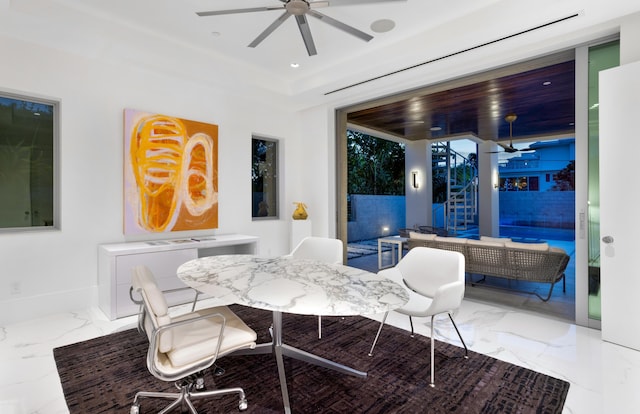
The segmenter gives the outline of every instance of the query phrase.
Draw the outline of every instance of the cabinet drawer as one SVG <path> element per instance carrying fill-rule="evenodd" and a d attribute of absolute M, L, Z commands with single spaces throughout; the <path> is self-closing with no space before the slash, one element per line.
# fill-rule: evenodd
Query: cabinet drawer
<path fill-rule="evenodd" d="M 157 280 L 165 278 L 173 278 L 177 280 L 176 270 L 179 266 L 188 261 L 198 257 L 197 249 L 182 249 L 180 250 L 144 253 L 116 256 L 116 285 L 125 284 L 130 285 L 131 281 L 131 269 L 138 265 L 144 265 L 148 267 L 154 275 Z"/>

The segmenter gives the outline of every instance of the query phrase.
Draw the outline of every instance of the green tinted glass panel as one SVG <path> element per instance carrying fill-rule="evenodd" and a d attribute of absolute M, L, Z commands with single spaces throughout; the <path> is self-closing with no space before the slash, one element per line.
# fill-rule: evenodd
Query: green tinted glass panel
<path fill-rule="evenodd" d="M 588 77 L 589 81 L 588 100 L 589 109 L 588 114 L 588 196 L 589 206 L 588 210 L 589 280 L 589 300 L 588 311 L 590 319 L 600 320 L 601 311 L 600 305 L 600 224 L 599 171 L 599 96 L 598 90 L 599 86 L 599 75 L 600 71 L 619 66 L 620 56 L 619 40 L 589 48 L 589 60 Z"/>

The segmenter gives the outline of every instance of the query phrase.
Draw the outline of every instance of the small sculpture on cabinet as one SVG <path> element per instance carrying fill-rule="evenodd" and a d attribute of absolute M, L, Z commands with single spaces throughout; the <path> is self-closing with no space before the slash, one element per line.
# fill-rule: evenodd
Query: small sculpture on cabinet
<path fill-rule="evenodd" d="M 306 220 L 308 216 L 306 209 L 307 206 L 304 203 L 300 202 L 295 202 L 293 203 L 297 206 L 292 216 L 294 220 Z"/>

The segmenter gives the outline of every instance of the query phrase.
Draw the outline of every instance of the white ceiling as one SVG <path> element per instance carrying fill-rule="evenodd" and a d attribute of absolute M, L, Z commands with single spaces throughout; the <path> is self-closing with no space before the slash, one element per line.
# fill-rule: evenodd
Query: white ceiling
<path fill-rule="evenodd" d="M 472 0 L 402 0 L 354 5 L 343 5 L 351 0 L 330 0 L 330 6 L 315 10 L 375 36 L 370 42 L 365 42 L 310 16 L 308 20 L 318 52 L 316 56 L 308 56 L 295 20 L 290 18 L 255 49 L 246 46 L 280 15 L 280 10 L 207 17 L 196 16 L 197 11 L 236 9 L 282 5 L 281 0 L 0 0 L 0 33 L 97 58 L 124 60 L 198 78 L 215 78 L 218 71 L 242 79 L 246 89 L 255 86 L 290 96 L 310 94 L 320 95 L 335 89 L 511 35 L 577 13 L 578 17 L 538 31 L 522 35 L 516 42 L 534 44 L 547 38 L 562 39 L 563 33 L 574 33 L 640 9 L 640 2 L 633 0 Z M 378 19 L 391 19 L 397 24 L 389 33 L 374 33 L 370 25 Z M 504 47 L 514 49 L 513 40 L 506 40 Z M 300 65 L 296 70 L 289 66 L 295 61 Z M 492 45 L 494 54 L 499 52 L 499 45 Z"/>
<path fill-rule="evenodd" d="M 386 45 L 392 44 L 459 16 L 481 8 L 498 0 L 453 0 L 457 7 L 452 7 L 452 2 L 416 0 L 370 0 L 357 5 L 343 5 L 357 0 L 331 0 L 328 7 L 319 8 L 315 10 L 374 36 L 368 43 L 309 16 L 308 20 L 318 51 L 316 56 L 308 56 L 295 20 L 291 17 L 286 21 L 256 48 L 248 48 L 248 44 L 282 14 L 280 10 L 217 16 L 200 17 L 195 14 L 200 11 L 239 9 L 270 6 L 285 7 L 280 0 L 55 0 L 54 1 L 98 16 L 102 16 L 113 22 L 125 24 L 208 51 L 222 54 L 265 71 L 271 75 L 292 80 L 306 77 L 309 72 L 320 72 L 334 67 L 337 63 L 351 60 Z M 379 34 L 373 32 L 369 26 L 378 19 L 390 19 L 397 23 L 391 32 Z M 300 64 L 299 70 L 292 70 L 289 65 L 292 61 Z"/>

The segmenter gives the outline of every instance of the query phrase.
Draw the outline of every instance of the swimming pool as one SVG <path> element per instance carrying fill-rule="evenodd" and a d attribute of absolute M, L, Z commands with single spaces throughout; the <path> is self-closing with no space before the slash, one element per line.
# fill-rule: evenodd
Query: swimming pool
<path fill-rule="evenodd" d="M 527 241 L 540 240 L 550 240 L 571 241 L 575 241 L 575 233 L 574 229 L 549 228 L 524 226 L 500 226 L 499 228 L 501 237 L 509 237 L 517 241 L 520 239 L 526 239 Z"/>

